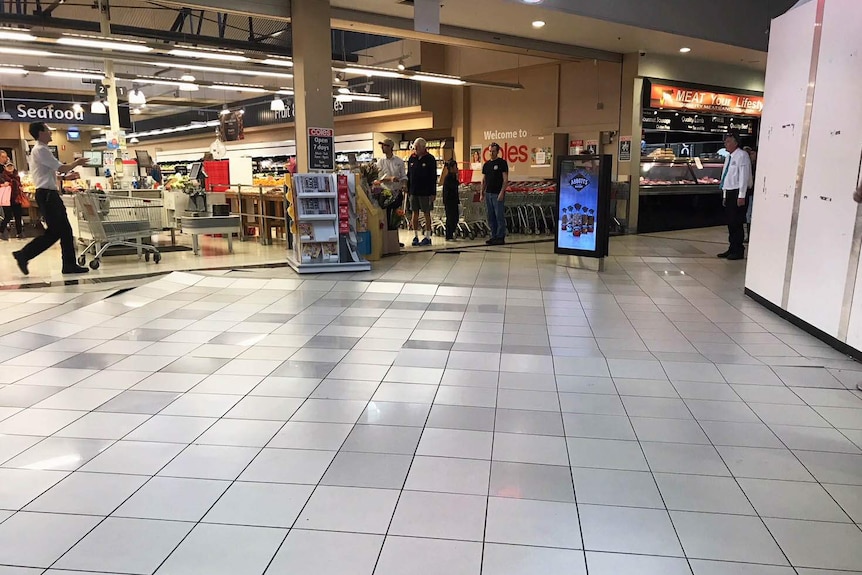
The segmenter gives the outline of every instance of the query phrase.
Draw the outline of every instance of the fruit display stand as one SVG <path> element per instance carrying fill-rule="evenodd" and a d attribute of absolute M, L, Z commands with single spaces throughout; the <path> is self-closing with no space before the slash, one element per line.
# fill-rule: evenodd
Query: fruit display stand
<path fill-rule="evenodd" d="M 355 175 L 344 172 L 335 174 L 294 174 L 292 188 L 289 192 L 287 212 L 290 219 L 290 231 L 293 237 L 293 249 L 288 252 L 288 264 L 299 273 L 312 273 L 358 271 L 369 271 L 372 265 L 357 252 L 357 196 Z"/>

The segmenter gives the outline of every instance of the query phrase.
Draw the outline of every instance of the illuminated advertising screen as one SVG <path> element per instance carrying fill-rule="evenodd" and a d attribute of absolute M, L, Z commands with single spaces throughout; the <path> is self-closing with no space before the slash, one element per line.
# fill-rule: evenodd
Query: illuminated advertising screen
<path fill-rule="evenodd" d="M 555 237 L 555 253 L 596 257 L 603 257 L 607 255 L 608 245 L 608 229 L 611 156 L 566 156 L 559 159 L 557 203 L 557 217 Z"/>

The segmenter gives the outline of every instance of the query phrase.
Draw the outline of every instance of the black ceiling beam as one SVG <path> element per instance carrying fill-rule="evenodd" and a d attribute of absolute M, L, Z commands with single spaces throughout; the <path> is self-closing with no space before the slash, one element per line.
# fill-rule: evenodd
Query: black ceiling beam
<path fill-rule="evenodd" d="M 252 43 L 242 40 L 226 39 L 130 26 L 111 24 L 111 30 L 114 34 L 141 38 L 168 43 L 190 43 L 215 48 L 226 48 L 247 51 L 257 51 L 280 56 L 293 57 L 292 47 L 287 47 L 276 44 L 264 44 Z M 80 32 L 92 32 L 99 34 L 101 30 L 98 22 L 29 15 L 22 15 L 6 13 L 3 17 L 4 22 L 36 27 L 43 27 L 73 30 Z M 346 62 L 356 63 L 360 60 L 357 55 L 347 54 Z M 335 61 L 345 61 L 344 55 L 333 53 L 330 57 Z"/>

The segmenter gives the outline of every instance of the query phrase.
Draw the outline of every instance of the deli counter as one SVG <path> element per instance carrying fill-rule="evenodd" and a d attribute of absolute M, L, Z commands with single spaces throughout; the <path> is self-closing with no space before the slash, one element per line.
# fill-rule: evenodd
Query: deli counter
<path fill-rule="evenodd" d="M 639 177 L 639 206 L 638 233 L 645 233 L 678 230 L 721 225 L 725 223 L 719 186 L 723 168 L 721 157 L 705 159 L 678 158 L 671 157 L 645 157 L 641 163 Z"/>

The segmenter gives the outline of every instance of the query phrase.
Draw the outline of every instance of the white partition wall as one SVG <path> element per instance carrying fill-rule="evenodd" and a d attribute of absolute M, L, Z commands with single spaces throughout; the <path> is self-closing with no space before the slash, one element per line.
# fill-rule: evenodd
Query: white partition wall
<path fill-rule="evenodd" d="M 810 2 L 774 20 L 771 29 L 765 87 L 765 99 L 761 127 L 755 187 L 755 195 L 746 280 L 746 287 L 773 302 L 781 302 L 784 284 L 797 173 L 796 167 L 799 158 L 812 57 L 817 2 Z"/>
<path fill-rule="evenodd" d="M 764 120 L 762 126 L 751 242 L 745 288 L 829 337 L 834 345 L 846 344 L 862 355 L 862 279 L 859 261 L 862 232 L 862 212 L 852 199 L 862 163 L 862 48 L 862 0 L 812 0 L 775 20 L 772 27 L 766 80 Z M 815 32 L 817 23 L 821 23 L 819 40 Z M 810 106 L 810 123 L 804 120 Z M 796 176 L 803 173 L 800 186 Z"/>

